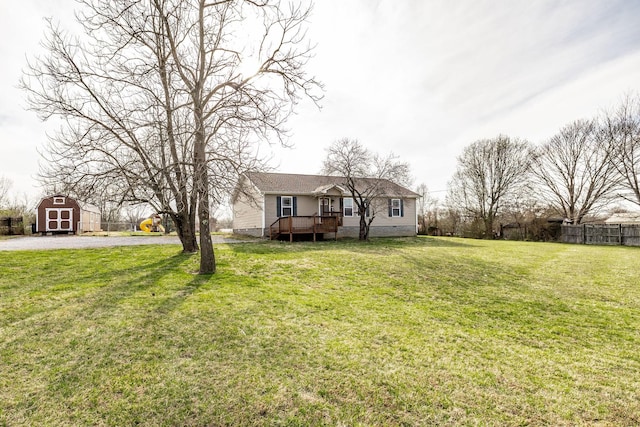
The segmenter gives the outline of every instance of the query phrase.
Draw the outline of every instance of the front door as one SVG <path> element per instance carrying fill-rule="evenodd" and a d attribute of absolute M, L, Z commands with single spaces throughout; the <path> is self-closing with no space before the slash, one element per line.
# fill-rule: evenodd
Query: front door
<path fill-rule="evenodd" d="M 73 208 L 46 208 L 46 232 L 65 231 L 73 231 Z"/>
<path fill-rule="evenodd" d="M 326 216 L 330 215 L 331 211 L 331 199 L 329 198 L 324 198 L 324 197 L 319 199 L 319 204 L 320 204 L 319 208 L 320 216 Z"/>

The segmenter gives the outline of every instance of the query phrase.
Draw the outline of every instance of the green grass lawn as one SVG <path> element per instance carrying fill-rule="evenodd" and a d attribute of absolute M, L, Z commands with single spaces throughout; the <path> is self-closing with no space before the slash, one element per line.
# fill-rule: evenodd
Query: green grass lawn
<path fill-rule="evenodd" d="M 287 243 L 260 242 L 217 246 L 218 274 L 208 277 L 195 275 L 199 257 L 181 254 L 179 246 L 152 246 L 91 250 L 0 252 L 0 425 L 266 425 L 381 425 L 640 425 L 640 248 L 609 247 L 431 238 L 377 240 L 366 245 L 357 242 Z"/>

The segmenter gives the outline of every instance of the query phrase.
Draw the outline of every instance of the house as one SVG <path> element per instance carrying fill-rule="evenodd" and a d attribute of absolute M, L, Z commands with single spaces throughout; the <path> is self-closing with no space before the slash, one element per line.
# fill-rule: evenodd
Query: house
<path fill-rule="evenodd" d="M 621 213 L 616 213 L 612 214 L 609 218 L 604 221 L 605 224 L 640 224 L 640 212 L 625 212 Z"/>
<path fill-rule="evenodd" d="M 101 214 L 98 208 L 89 204 L 81 203 L 70 197 L 63 195 L 55 195 L 43 198 L 38 205 L 36 211 L 36 226 L 34 232 L 46 234 L 46 233 L 57 234 L 63 233 L 70 234 L 101 230 Z"/>
<path fill-rule="evenodd" d="M 283 236 L 292 240 L 294 234 L 306 234 L 331 238 L 346 237 L 358 237 L 360 217 L 353 199 L 344 185 L 345 177 L 254 172 L 243 175 L 232 199 L 233 229 L 234 233 L 263 237 L 276 238 Z M 370 231 L 370 237 L 397 236 L 415 236 L 417 232 L 417 218 L 416 209 L 418 194 L 410 190 L 386 180 L 374 180 L 383 190 L 378 200 L 372 201 L 371 205 L 375 212 L 368 212 L 364 215 L 373 215 Z M 371 183 L 371 179 L 363 179 L 362 183 Z"/>

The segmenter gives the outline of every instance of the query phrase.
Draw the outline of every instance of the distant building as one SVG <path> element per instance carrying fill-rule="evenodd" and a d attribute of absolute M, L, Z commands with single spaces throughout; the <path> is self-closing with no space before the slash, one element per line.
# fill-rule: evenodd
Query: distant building
<path fill-rule="evenodd" d="M 607 224 L 640 224 L 640 212 L 627 212 L 623 213 L 616 213 L 612 214 L 609 218 L 604 221 Z"/>
<path fill-rule="evenodd" d="M 101 212 L 97 207 L 90 204 L 79 202 L 72 198 L 64 195 L 56 195 L 43 198 L 36 208 L 36 225 L 35 232 L 46 234 L 72 234 L 95 231 L 100 231 L 101 227 Z"/>

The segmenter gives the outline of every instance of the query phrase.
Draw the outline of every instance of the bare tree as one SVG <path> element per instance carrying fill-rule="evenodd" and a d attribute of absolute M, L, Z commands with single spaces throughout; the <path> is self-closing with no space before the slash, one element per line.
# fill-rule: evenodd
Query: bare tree
<path fill-rule="evenodd" d="M 460 211 L 452 207 L 447 207 L 444 209 L 439 211 L 439 220 L 438 222 L 440 230 L 439 230 L 442 235 L 451 236 L 457 236 L 461 235 L 461 231 L 462 217 Z"/>
<path fill-rule="evenodd" d="M 350 193 L 359 216 L 359 240 L 368 240 L 370 226 L 377 214 L 387 208 L 385 196 L 392 194 L 390 190 L 395 184 L 407 185 L 411 182 L 409 163 L 402 162 L 393 154 L 383 156 L 373 153 L 360 144 L 357 140 L 344 138 L 333 143 L 327 150 L 327 156 L 323 164 L 323 173 L 343 177 L 345 189 Z"/>
<path fill-rule="evenodd" d="M 9 201 L 9 193 L 13 183 L 10 179 L 4 176 L 0 176 L 0 209 L 6 208 Z"/>
<path fill-rule="evenodd" d="M 514 194 L 507 200 L 503 204 L 501 219 L 514 223 L 520 226 L 529 221 L 541 210 L 541 203 L 538 197 L 536 197 L 536 191 L 534 185 L 524 185 L 521 190 Z"/>
<path fill-rule="evenodd" d="M 34 201 L 30 199 L 27 193 L 17 194 L 11 192 L 13 181 L 5 176 L 0 175 L 0 216 L 8 216 L 14 218 L 19 217 L 27 224 L 34 221 L 35 215 L 33 211 Z M 18 234 L 22 234 L 21 230 Z"/>
<path fill-rule="evenodd" d="M 596 212 L 610 201 L 618 183 L 616 170 L 611 161 L 607 145 L 595 120 L 579 120 L 565 126 L 554 136 L 537 150 L 532 170 L 543 199 L 552 206 L 572 224 L 580 224 L 586 215 Z"/>
<path fill-rule="evenodd" d="M 500 223 L 500 237 L 504 238 L 524 240 L 525 239 L 535 239 L 536 237 L 532 235 L 533 228 L 531 225 L 538 220 L 543 210 L 533 182 L 527 182 L 519 191 L 511 195 L 502 205 L 501 212 L 497 219 Z M 505 233 L 505 225 L 511 229 L 511 233 Z"/>
<path fill-rule="evenodd" d="M 623 190 L 620 195 L 624 199 L 640 206 L 640 183 L 639 179 L 640 171 L 640 94 L 628 94 L 617 108 L 604 114 L 603 126 L 609 145 L 609 151 L 612 164 L 620 175 L 620 182 Z"/>
<path fill-rule="evenodd" d="M 34 208 L 35 202 L 26 192 L 21 194 L 17 194 L 5 205 L 5 209 L 11 216 L 22 217 L 28 217 L 35 216 Z"/>
<path fill-rule="evenodd" d="M 481 235 L 486 238 L 494 238 L 494 222 L 506 200 L 521 189 L 527 180 L 531 159 L 531 148 L 529 142 L 501 135 L 496 138 L 476 141 L 465 148 L 462 155 L 458 157 L 457 169 L 449 185 L 447 203 L 450 208 L 460 210 L 466 216 L 482 224 Z"/>
<path fill-rule="evenodd" d="M 157 212 L 171 215 L 185 252 L 198 251 L 196 225 L 199 221 L 200 273 L 215 273 L 215 260 L 209 228 L 210 202 L 227 198 L 242 172 L 262 169 L 264 162 L 258 155 L 258 142 L 273 139 L 286 142 L 284 123 L 302 96 L 318 101 L 320 84 L 304 70 L 313 48 L 305 42 L 305 24 L 311 9 L 292 3 L 285 6 L 276 1 L 232 0 L 136 0 L 80 0 L 84 7 L 78 18 L 85 31 L 84 38 L 70 36 L 52 24 L 44 44 L 49 54 L 30 63 L 22 82 L 31 108 L 44 119 L 55 116 L 61 119 L 62 128 L 50 138 L 42 180 L 56 182 L 59 188 L 74 189 L 85 194 L 99 192 L 120 203 L 149 203 Z M 250 60 L 255 68 L 246 68 Z"/>
<path fill-rule="evenodd" d="M 422 183 L 416 187 L 416 193 L 420 195 L 420 197 L 417 202 L 417 213 L 419 221 L 419 226 L 421 234 L 427 234 L 430 228 L 431 227 L 438 228 L 438 208 L 437 206 L 438 200 L 430 194 L 430 192 L 426 184 Z"/>
<path fill-rule="evenodd" d="M 416 191 L 420 196 L 417 202 L 417 213 L 419 221 L 419 232 L 422 234 L 426 234 L 427 226 L 426 214 L 427 214 L 429 195 L 429 191 L 427 186 L 425 183 L 421 183 L 416 187 Z"/>

